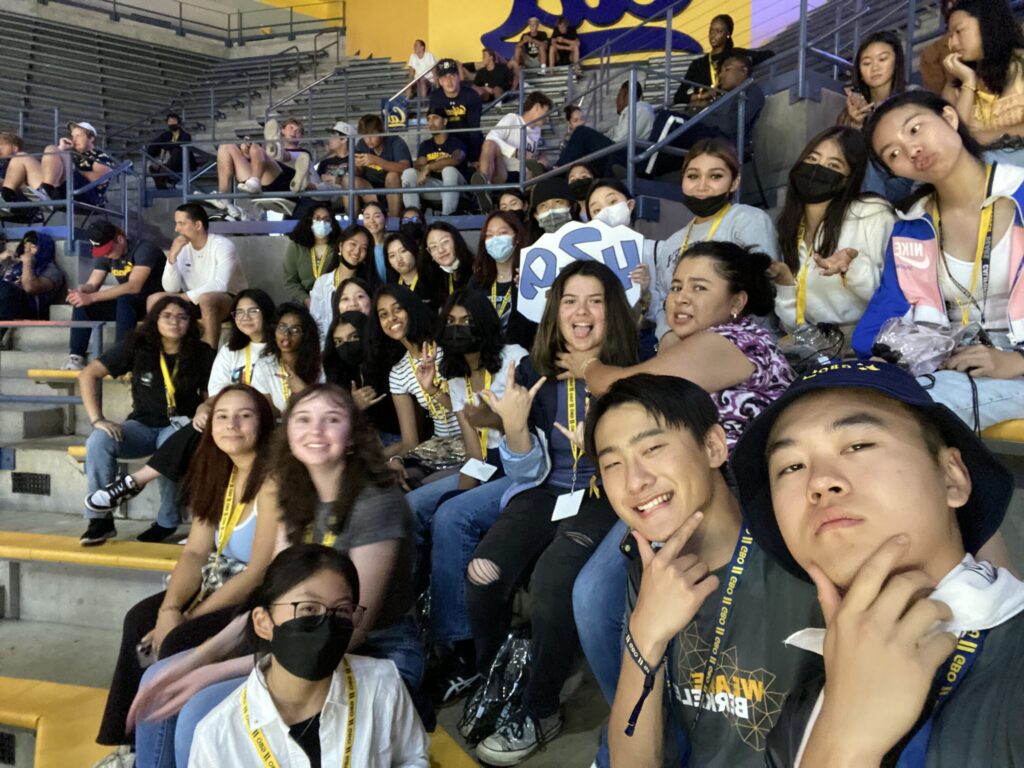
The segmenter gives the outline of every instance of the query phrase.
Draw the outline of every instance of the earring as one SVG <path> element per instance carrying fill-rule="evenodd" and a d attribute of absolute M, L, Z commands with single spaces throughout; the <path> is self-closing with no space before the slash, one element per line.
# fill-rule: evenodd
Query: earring
<path fill-rule="evenodd" d="M 731 314 L 732 319 L 735 320 L 739 317 L 738 312 L 734 311 Z"/>

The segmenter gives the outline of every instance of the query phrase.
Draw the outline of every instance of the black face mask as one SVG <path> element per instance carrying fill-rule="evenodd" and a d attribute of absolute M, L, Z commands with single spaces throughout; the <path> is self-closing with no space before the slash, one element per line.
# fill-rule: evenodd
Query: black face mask
<path fill-rule="evenodd" d="M 685 205 L 695 216 L 702 217 L 708 217 L 715 213 L 725 206 L 731 198 L 731 194 L 727 192 L 719 195 L 705 198 L 698 198 L 691 195 L 683 194 L 683 200 Z"/>
<path fill-rule="evenodd" d="M 350 642 L 354 629 L 352 622 L 330 614 L 320 623 L 322 617 L 301 617 L 275 625 L 271 642 L 271 652 L 275 659 L 285 670 L 299 678 L 311 681 L 318 681 L 329 677 L 341 661 Z"/>
<path fill-rule="evenodd" d="M 335 349 L 338 357 L 344 365 L 354 368 L 361 364 L 363 357 L 363 346 L 360 340 L 344 341 L 335 345 Z"/>
<path fill-rule="evenodd" d="M 570 189 L 575 199 L 580 202 L 584 201 L 591 185 L 595 179 L 589 178 L 580 178 L 569 184 Z"/>
<path fill-rule="evenodd" d="M 836 171 L 821 165 L 802 162 L 793 169 L 790 175 L 790 179 L 793 184 L 796 195 L 800 202 L 804 204 L 815 204 L 831 200 L 840 194 L 848 183 L 849 178 Z"/>
<path fill-rule="evenodd" d="M 474 327 L 466 325 L 447 325 L 443 330 L 441 342 L 445 349 L 456 354 L 465 354 L 479 351 L 482 341 L 477 337 Z"/>

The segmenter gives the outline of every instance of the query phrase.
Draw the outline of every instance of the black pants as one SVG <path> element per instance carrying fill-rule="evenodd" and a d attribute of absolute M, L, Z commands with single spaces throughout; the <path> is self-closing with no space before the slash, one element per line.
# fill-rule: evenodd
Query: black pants
<path fill-rule="evenodd" d="M 588 126 L 580 126 L 573 130 L 565 147 L 559 156 L 558 165 L 571 163 L 585 156 L 610 146 L 614 143 L 609 137 Z M 623 150 L 619 150 L 611 154 L 588 163 L 598 178 L 610 175 L 613 165 L 625 165 L 627 161 L 627 153 Z M 647 137 L 637 137 L 642 139 Z"/>
<path fill-rule="evenodd" d="M 558 709 L 560 691 L 568 674 L 579 641 L 572 611 L 572 589 L 576 577 L 615 521 L 616 516 L 604 496 L 595 499 L 587 493 L 577 516 L 556 522 L 550 521 L 556 498 L 566 490 L 548 485 L 522 492 L 513 498 L 477 548 L 473 558 L 491 561 L 501 574 L 496 581 L 483 585 L 466 582 L 467 607 L 477 649 L 478 669 L 486 671 L 510 629 L 513 595 L 518 587 L 529 582 L 531 597 L 532 639 L 531 644 L 533 660 L 524 700 L 525 707 L 537 718 L 552 716 Z"/>
<path fill-rule="evenodd" d="M 20 283 L 16 283 L 5 281 L 0 281 L 0 320 L 38 319 L 39 314 L 36 310 L 35 303 L 21 287 Z"/>
<path fill-rule="evenodd" d="M 177 483 L 183 480 L 192 458 L 200 444 L 202 433 L 196 430 L 193 425 L 189 424 L 173 433 L 153 454 L 148 461 L 147 465 L 169 480 Z"/>
<path fill-rule="evenodd" d="M 143 637 L 155 627 L 159 609 L 166 593 L 162 592 L 141 601 L 130 609 L 125 616 L 120 650 L 96 743 L 113 746 L 130 743 L 130 739 L 126 733 L 126 720 L 129 710 L 139 688 L 144 670 L 139 666 L 136 647 Z M 236 607 L 228 607 L 187 621 L 169 632 L 160 649 L 160 658 L 166 658 L 182 651 L 192 649 L 219 632 L 231 621 L 237 611 Z"/>
<path fill-rule="evenodd" d="M 122 341 L 128 333 L 135 329 L 139 319 L 145 315 L 146 296 L 141 294 L 126 294 L 112 300 L 100 301 L 87 306 L 75 307 L 72 312 L 72 320 L 77 321 L 116 321 L 116 342 Z M 92 332 L 91 328 L 72 328 L 70 335 L 70 353 L 82 356 L 86 354 Z"/>

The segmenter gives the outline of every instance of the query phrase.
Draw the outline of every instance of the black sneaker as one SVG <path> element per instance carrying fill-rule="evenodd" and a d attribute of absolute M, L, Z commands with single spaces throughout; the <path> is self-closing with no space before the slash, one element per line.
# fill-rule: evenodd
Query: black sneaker
<path fill-rule="evenodd" d="M 90 518 L 87 530 L 80 538 L 80 545 L 85 546 L 93 546 L 101 544 L 107 540 L 116 536 L 116 530 L 114 525 L 113 518 Z"/>
<path fill-rule="evenodd" d="M 164 541 L 174 535 L 178 527 L 166 527 L 162 526 L 157 523 L 153 523 L 149 528 L 137 536 L 137 540 L 141 542 L 152 543 L 159 543 Z"/>
<path fill-rule="evenodd" d="M 489 214 L 493 209 L 494 205 L 489 193 L 485 190 L 477 190 L 474 194 L 481 210 L 484 215 Z M 471 183 L 475 185 L 483 185 L 488 183 L 485 177 L 479 172 L 475 172 L 471 178 Z"/>
<path fill-rule="evenodd" d="M 109 513 L 113 511 L 121 504 L 137 496 L 142 490 L 131 475 L 116 477 L 114 481 L 106 486 L 88 495 L 84 501 L 86 508 L 92 511 L 102 513 Z"/>
<path fill-rule="evenodd" d="M 432 674 L 431 694 L 436 706 L 440 708 L 451 705 L 470 693 L 474 686 L 482 680 L 482 675 L 477 672 L 475 664 L 456 653 L 452 653 L 438 669 Z"/>

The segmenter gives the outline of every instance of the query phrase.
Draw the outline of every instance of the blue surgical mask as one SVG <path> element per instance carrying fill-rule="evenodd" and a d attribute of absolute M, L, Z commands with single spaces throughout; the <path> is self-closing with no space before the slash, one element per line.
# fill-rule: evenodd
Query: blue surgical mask
<path fill-rule="evenodd" d="M 512 256 L 514 249 L 513 235 L 497 235 L 492 237 L 485 242 L 485 247 L 488 254 L 498 263 L 503 263 L 509 260 Z"/>
<path fill-rule="evenodd" d="M 331 225 L 330 221 L 314 220 L 311 227 L 314 236 L 318 238 L 325 238 L 331 233 Z"/>

